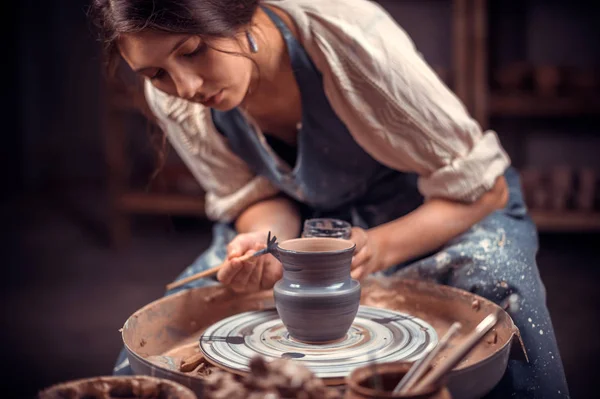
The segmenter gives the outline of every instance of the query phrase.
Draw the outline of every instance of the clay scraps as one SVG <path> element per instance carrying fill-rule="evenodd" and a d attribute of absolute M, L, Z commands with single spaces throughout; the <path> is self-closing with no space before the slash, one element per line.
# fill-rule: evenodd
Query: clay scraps
<path fill-rule="evenodd" d="M 250 363 L 250 373 L 242 377 L 217 369 L 213 370 L 204 380 L 204 397 L 208 399 L 240 399 L 245 398 L 250 399 L 267 398 L 271 399 L 288 398 L 309 399 L 313 398 L 326 399 L 341 399 L 341 393 L 335 389 L 325 386 L 322 380 L 318 378 L 306 367 L 288 359 L 278 359 L 268 362 L 260 357 L 254 357 Z"/>

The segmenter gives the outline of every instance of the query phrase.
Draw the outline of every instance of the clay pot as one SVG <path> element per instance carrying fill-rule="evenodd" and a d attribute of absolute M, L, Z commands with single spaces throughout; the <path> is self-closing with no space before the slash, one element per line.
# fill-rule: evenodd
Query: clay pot
<path fill-rule="evenodd" d="M 376 367 L 370 366 L 361 367 L 356 369 L 346 378 L 347 388 L 344 399 L 400 398 L 409 399 L 452 399 L 451 395 L 445 385 L 445 381 L 438 385 L 428 387 L 417 394 L 393 394 L 394 388 L 411 367 L 412 363 L 386 363 L 376 364 Z M 373 388 L 375 379 L 372 377 L 377 377 L 381 384 L 381 389 L 377 390 Z"/>
<path fill-rule="evenodd" d="M 169 380 L 146 376 L 105 376 L 85 379 L 75 380 L 51 386 L 39 393 L 38 399 L 62 399 L 66 398 L 73 399 L 114 397 L 117 398 L 172 399 L 197 399 L 197 396 L 189 389 L 175 382 Z"/>
<path fill-rule="evenodd" d="M 275 284 L 273 292 L 277 311 L 290 336 L 300 341 L 314 343 L 320 343 L 337 340 L 345 336 L 356 316 L 360 302 L 361 292 L 360 283 L 350 277 L 350 268 L 355 244 L 346 239 L 315 237 L 289 240 L 278 244 L 270 251 L 283 264 L 283 278 Z"/>

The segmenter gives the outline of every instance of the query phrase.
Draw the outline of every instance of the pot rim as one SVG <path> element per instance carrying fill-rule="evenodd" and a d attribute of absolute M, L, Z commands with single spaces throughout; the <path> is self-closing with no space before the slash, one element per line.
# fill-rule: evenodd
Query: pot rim
<path fill-rule="evenodd" d="M 300 255 L 317 255 L 322 256 L 337 255 L 349 252 L 353 252 L 356 248 L 356 244 L 352 241 L 347 239 L 333 238 L 329 237 L 308 237 L 304 238 L 298 238 L 287 240 L 277 244 L 277 250 L 282 253 Z M 306 251 L 286 249 L 280 246 L 286 243 L 292 243 L 302 241 L 308 241 L 306 240 L 315 241 L 333 241 L 339 244 L 340 241 L 348 243 L 349 247 L 338 250 L 324 251 Z"/>

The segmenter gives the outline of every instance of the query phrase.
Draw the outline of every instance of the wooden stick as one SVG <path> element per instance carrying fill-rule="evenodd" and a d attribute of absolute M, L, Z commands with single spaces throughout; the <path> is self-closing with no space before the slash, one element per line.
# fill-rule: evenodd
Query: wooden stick
<path fill-rule="evenodd" d="M 410 392 L 419 392 L 428 386 L 436 383 L 456 366 L 476 345 L 483 337 L 498 321 L 498 315 L 496 311 L 484 318 L 462 344 L 452 353 L 449 356 L 446 360 L 441 363 L 422 379 L 418 383 L 416 387 Z"/>
<path fill-rule="evenodd" d="M 193 371 L 204 361 L 204 355 L 201 353 L 197 353 L 182 361 L 182 363 L 180 366 L 180 371 L 184 372 L 188 372 Z"/>
<path fill-rule="evenodd" d="M 190 282 L 214 275 L 224 266 L 227 261 L 226 261 L 221 264 L 213 268 L 202 271 L 193 275 L 177 281 L 171 283 L 166 286 L 166 289 L 169 290 L 180 287 Z M 236 258 L 241 261 L 245 261 L 250 259 L 255 256 L 258 252 L 256 253 L 249 254 Z"/>
<path fill-rule="evenodd" d="M 400 381 L 392 393 L 397 394 L 407 394 L 421 377 L 427 372 L 430 365 L 433 360 L 438 353 L 445 349 L 449 342 L 461 327 L 461 323 L 457 322 L 454 322 L 446 333 L 434 348 L 429 351 L 426 356 L 417 361 L 401 381 Z"/>

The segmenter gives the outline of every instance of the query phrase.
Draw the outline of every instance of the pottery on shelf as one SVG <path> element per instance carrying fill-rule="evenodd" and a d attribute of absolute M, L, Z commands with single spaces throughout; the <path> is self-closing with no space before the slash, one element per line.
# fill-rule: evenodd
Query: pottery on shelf
<path fill-rule="evenodd" d="M 535 68 L 534 79 L 536 89 L 539 95 L 543 97 L 552 97 L 557 95 L 561 83 L 562 77 L 560 68 L 550 65 L 540 65 Z"/>
<path fill-rule="evenodd" d="M 350 274 L 352 257 L 355 249 L 355 244 L 348 240 L 336 238 L 313 237 L 288 240 L 273 246 L 269 250 L 283 264 L 283 278 L 275 284 L 273 292 L 277 311 L 292 338 L 305 342 L 322 343 L 337 340 L 344 337 L 353 323 L 359 307 L 361 292 L 360 283 L 352 278 Z"/>
<path fill-rule="evenodd" d="M 347 388 L 343 399 L 363 399 L 386 398 L 421 399 L 452 399 L 451 394 L 444 384 L 444 379 L 438 385 L 427 387 L 422 391 L 415 393 L 399 394 L 392 393 L 398 383 L 411 368 L 412 363 L 396 362 L 392 363 L 383 363 L 365 366 L 354 369 L 353 371 L 346 379 Z"/>
<path fill-rule="evenodd" d="M 495 83 L 499 91 L 512 94 L 521 92 L 526 88 L 528 81 L 531 81 L 532 66 L 525 62 L 514 62 L 498 69 L 494 73 L 494 77 Z"/>
<path fill-rule="evenodd" d="M 596 187 L 596 172 L 590 168 L 583 168 L 578 171 L 577 180 L 578 178 L 578 187 L 576 193 L 576 197 L 575 201 L 577 209 L 585 211 L 590 211 L 594 208 L 594 203 Z"/>

